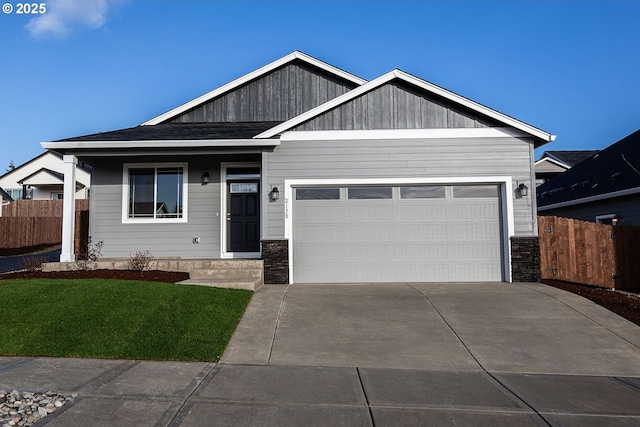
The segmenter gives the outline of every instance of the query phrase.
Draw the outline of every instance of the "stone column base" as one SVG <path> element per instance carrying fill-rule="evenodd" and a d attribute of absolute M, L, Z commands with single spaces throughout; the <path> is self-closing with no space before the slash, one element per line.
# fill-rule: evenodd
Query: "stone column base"
<path fill-rule="evenodd" d="M 511 239 L 511 256 L 512 278 L 512 282 L 539 282 L 541 279 L 540 255 L 539 236 L 513 236 Z"/>
<path fill-rule="evenodd" d="M 264 284 L 289 284 L 289 278 L 288 244 L 288 240 L 262 240 L 262 257 L 264 265 Z"/>

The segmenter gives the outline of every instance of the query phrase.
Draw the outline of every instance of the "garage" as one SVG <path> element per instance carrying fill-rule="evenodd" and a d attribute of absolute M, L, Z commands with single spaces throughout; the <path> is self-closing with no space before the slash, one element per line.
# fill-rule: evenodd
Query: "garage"
<path fill-rule="evenodd" d="M 294 283 L 412 282 L 505 281 L 501 183 L 457 182 L 452 184 L 397 184 L 297 186 L 292 187 L 291 238 L 291 258 Z"/>

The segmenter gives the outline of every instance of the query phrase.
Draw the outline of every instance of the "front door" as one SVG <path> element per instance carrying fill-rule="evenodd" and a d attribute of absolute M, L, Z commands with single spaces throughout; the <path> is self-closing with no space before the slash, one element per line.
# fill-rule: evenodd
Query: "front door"
<path fill-rule="evenodd" d="M 260 252 L 260 212 L 259 181 L 228 181 L 227 224 L 227 252 Z"/>

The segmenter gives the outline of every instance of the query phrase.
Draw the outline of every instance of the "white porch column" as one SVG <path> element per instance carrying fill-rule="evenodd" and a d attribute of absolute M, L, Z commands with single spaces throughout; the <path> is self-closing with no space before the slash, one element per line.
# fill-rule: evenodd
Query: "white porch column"
<path fill-rule="evenodd" d="M 75 262 L 74 246 L 75 226 L 75 203 L 76 181 L 76 166 L 78 162 L 77 158 L 72 155 L 63 155 L 64 171 L 63 215 L 62 234 L 62 247 L 61 251 L 60 262 Z"/>

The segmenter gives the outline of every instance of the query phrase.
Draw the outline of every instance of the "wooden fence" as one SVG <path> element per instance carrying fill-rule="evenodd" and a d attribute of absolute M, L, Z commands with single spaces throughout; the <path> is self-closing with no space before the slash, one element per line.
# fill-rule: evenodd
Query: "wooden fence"
<path fill-rule="evenodd" d="M 63 200 L 18 200 L 2 207 L 2 213 L 1 217 L 58 217 L 62 218 L 63 214 Z M 76 205 L 76 211 L 89 210 L 89 199 L 79 199 L 75 201 Z"/>
<path fill-rule="evenodd" d="M 551 216 L 538 216 L 541 258 L 541 279 L 555 279 L 601 287 L 620 289 L 640 289 L 640 227 L 618 225 L 614 226 Z"/>
<path fill-rule="evenodd" d="M 13 202 L 3 208 L 3 215 L 0 219 L 0 250 L 17 249 L 49 245 L 61 244 L 62 232 L 62 200 L 23 200 Z M 89 212 L 89 200 L 76 200 L 74 245 L 77 256 L 80 249 L 87 244 L 88 236 Z"/>

